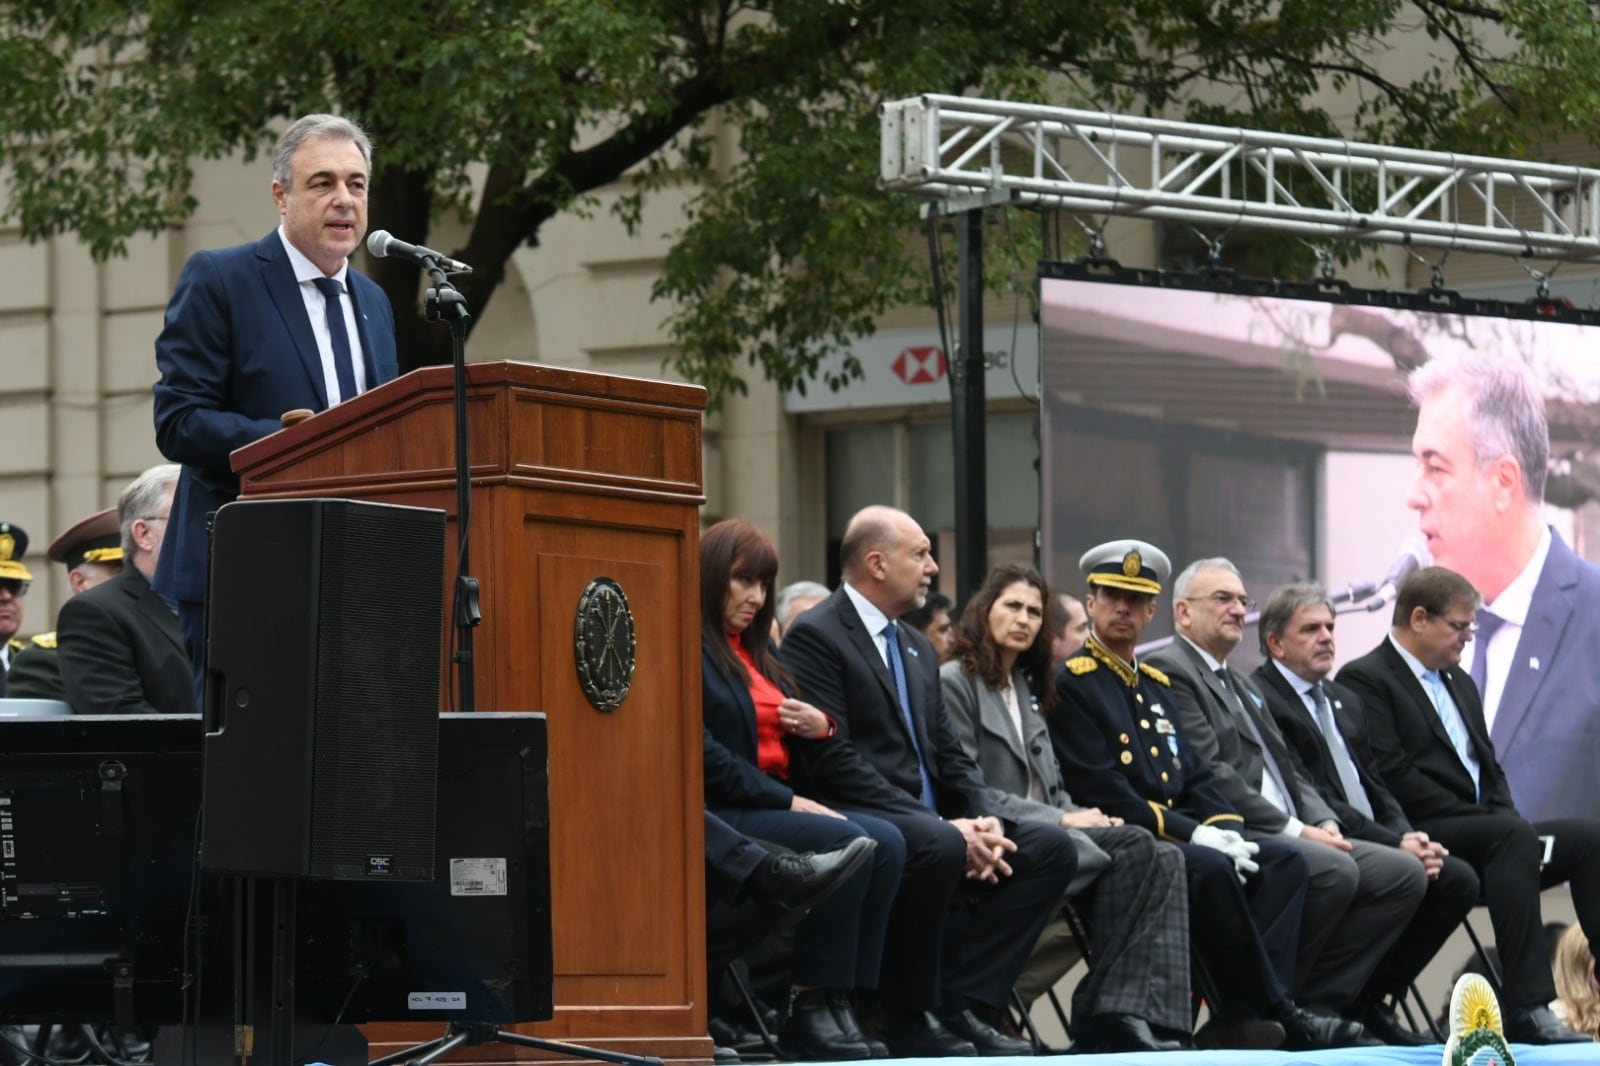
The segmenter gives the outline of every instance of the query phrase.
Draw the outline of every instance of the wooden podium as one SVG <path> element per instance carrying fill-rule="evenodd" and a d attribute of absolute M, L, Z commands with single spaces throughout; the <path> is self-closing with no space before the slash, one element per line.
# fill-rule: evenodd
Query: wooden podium
<path fill-rule="evenodd" d="M 555 1019 L 518 1030 L 615 1050 L 681 1060 L 710 1060 L 712 1045 L 707 1035 L 699 650 L 698 508 L 703 504 L 701 415 L 706 393 L 697 387 L 530 364 L 498 362 L 467 367 L 472 493 L 469 561 L 481 584 L 482 623 L 474 633 L 476 708 L 548 714 Z M 346 497 L 444 509 L 449 514 L 445 567 L 447 616 L 455 574 L 457 530 L 452 367 L 422 368 L 232 454 L 243 498 Z M 598 710 L 585 695 L 575 657 L 579 603 L 591 581 L 604 576 L 617 583 L 630 606 L 637 643 L 631 690 L 613 711 Z M 366 1027 L 376 1056 L 435 1036 L 440 1026 L 402 1023 Z M 445 617 L 442 710 L 453 710 L 452 628 Z M 500 1045 L 478 1049 L 479 1061 L 517 1062 L 531 1053 Z"/>

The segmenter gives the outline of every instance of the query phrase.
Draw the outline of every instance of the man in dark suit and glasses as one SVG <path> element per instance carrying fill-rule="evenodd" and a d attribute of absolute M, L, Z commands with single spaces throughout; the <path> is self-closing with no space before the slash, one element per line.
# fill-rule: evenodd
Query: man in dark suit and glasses
<path fill-rule="evenodd" d="M 937 655 L 923 634 L 897 624 L 898 617 L 923 603 L 937 569 L 927 536 L 910 516 L 889 507 L 868 507 L 849 520 L 841 547 L 842 586 L 824 601 L 795 619 L 778 652 L 806 699 L 838 722 L 837 736 L 794 744 L 793 779 L 804 792 L 844 814 L 862 810 L 893 822 L 906 839 L 905 877 L 889 917 L 879 988 L 878 1038 L 897 1056 L 1031 1054 L 1031 1046 L 993 1029 L 1018 973 L 1047 922 L 1058 908 L 1076 867 L 1075 846 L 1065 830 L 1046 825 L 1013 823 L 961 745 L 942 705 Z"/>
<path fill-rule="evenodd" d="M 184 264 L 155 346 L 160 377 L 153 389 L 156 441 L 164 456 L 184 467 L 155 584 L 158 593 L 175 605 L 200 689 L 209 514 L 237 497 L 239 485 L 230 465 L 230 452 L 279 430 L 281 415 L 299 409 L 322 411 L 397 376 L 393 313 L 382 289 L 347 264 L 366 232 L 372 146 L 359 126 L 337 115 L 315 114 L 294 121 L 279 140 L 273 159 L 272 197 L 283 219 L 279 228 L 255 243 L 197 252 Z"/>
<path fill-rule="evenodd" d="M 1440 567 L 1428 567 L 1412 575 L 1401 588 L 1395 603 L 1390 634 L 1375 650 L 1343 667 L 1337 680 L 1356 693 L 1364 705 L 1378 771 L 1411 823 L 1474 867 L 1479 876 L 1504 970 L 1505 1033 L 1511 1041 L 1541 1044 L 1589 1041 L 1561 1024 L 1546 1006 L 1555 993 L 1540 917 L 1539 890 L 1569 880 L 1578 920 L 1592 940 L 1600 934 L 1600 823 L 1578 818 L 1529 823 L 1517 810 L 1484 721 L 1478 689 L 1458 665 L 1465 645 L 1472 639 L 1480 596 L 1464 576 Z M 1555 837 L 1550 861 L 1541 866 L 1541 834 Z"/>
<path fill-rule="evenodd" d="M 1341 1043 L 1359 1045 L 1379 1042 L 1361 1029 L 1357 999 L 1378 963 L 1400 935 L 1426 892 L 1426 876 L 1420 865 L 1393 848 L 1363 840 L 1346 840 L 1335 815 L 1289 750 L 1253 682 L 1226 662 L 1242 638 L 1250 602 L 1237 567 L 1221 557 L 1195 560 L 1173 581 L 1173 610 L 1177 639 L 1148 659 L 1171 678 L 1173 699 L 1184 734 L 1200 756 L 1210 761 L 1219 789 L 1242 816 L 1247 830 L 1288 843 L 1300 851 L 1308 866 L 1309 880 L 1294 986 L 1296 1000 L 1349 1023 L 1340 1035 Z"/>
<path fill-rule="evenodd" d="M 1390 1044 L 1429 1044 L 1432 1037 L 1416 1034 L 1401 1025 L 1384 998 L 1402 996 L 1477 901 L 1480 884 L 1472 868 L 1422 831 L 1414 828 L 1384 784 L 1371 754 L 1362 704 L 1354 692 L 1328 678 L 1335 660 L 1334 610 L 1323 588 L 1314 582 L 1281 586 L 1268 597 L 1258 623 L 1259 642 L 1267 660 L 1251 675 L 1272 716 L 1312 784 L 1332 810 L 1344 837 L 1397 849 L 1412 856 L 1427 876 L 1426 892 L 1416 912 L 1380 960 L 1353 1007 L 1372 1034 Z"/>

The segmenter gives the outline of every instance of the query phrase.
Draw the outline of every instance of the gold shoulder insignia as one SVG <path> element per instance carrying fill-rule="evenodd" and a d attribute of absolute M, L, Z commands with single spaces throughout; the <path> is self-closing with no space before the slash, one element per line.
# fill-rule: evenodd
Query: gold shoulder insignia
<path fill-rule="evenodd" d="M 1139 670 L 1160 684 L 1171 688 L 1171 683 L 1169 678 L 1165 673 L 1158 669 L 1143 662 L 1139 664 Z"/>
<path fill-rule="evenodd" d="M 26 646 L 22 641 L 16 638 L 10 638 L 7 643 L 11 651 L 19 651 L 25 648 Z"/>
<path fill-rule="evenodd" d="M 35 646 L 47 649 L 53 649 L 57 648 L 57 633 L 54 631 L 34 635 L 30 642 Z"/>
<path fill-rule="evenodd" d="M 1075 676 L 1081 676 L 1097 669 L 1099 665 L 1094 658 L 1087 656 L 1080 656 L 1068 660 L 1065 665 L 1067 670 Z"/>

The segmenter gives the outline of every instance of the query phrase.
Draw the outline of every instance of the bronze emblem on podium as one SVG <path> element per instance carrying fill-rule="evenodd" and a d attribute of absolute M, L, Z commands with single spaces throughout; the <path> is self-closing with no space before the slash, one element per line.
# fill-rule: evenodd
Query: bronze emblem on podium
<path fill-rule="evenodd" d="M 609 577 L 597 577 L 590 581 L 580 597 L 576 616 L 575 639 L 575 659 L 581 686 L 586 697 L 595 708 L 604 712 L 613 711 L 624 701 L 630 689 L 636 660 L 636 646 L 634 622 L 627 598 L 619 584 Z"/>

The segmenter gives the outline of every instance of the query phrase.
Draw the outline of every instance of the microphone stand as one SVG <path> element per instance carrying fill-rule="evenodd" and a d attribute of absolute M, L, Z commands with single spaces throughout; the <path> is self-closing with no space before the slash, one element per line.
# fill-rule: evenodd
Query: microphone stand
<path fill-rule="evenodd" d="M 464 297 L 449 281 L 440 261 L 430 257 L 424 266 L 435 284 L 425 291 L 425 318 L 430 321 L 446 320 L 451 330 L 454 379 L 453 395 L 456 463 L 458 557 L 452 604 L 452 621 L 456 634 L 456 650 L 451 657 L 457 673 L 458 711 L 475 712 L 474 649 L 474 629 L 481 621 L 478 580 L 471 575 L 470 554 L 471 486 L 465 358 L 466 332 L 471 319 Z"/>

